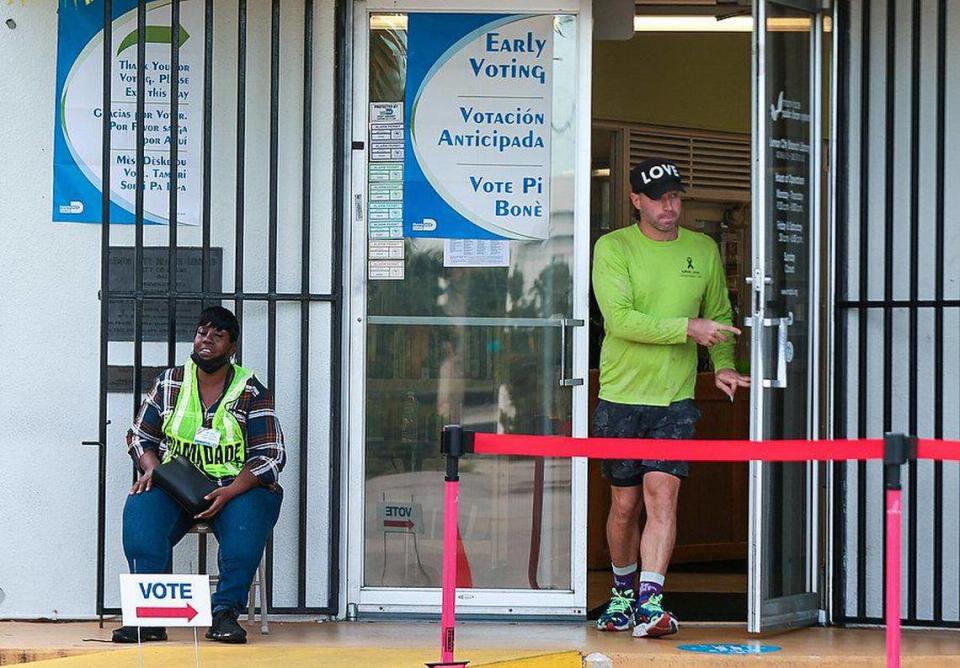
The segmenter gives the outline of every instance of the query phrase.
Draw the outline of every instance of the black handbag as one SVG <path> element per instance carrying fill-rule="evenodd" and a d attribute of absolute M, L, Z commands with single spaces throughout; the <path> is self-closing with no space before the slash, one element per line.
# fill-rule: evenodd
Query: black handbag
<path fill-rule="evenodd" d="M 212 502 L 203 498 L 216 489 L 217 485 L 185 457 L 181 455 L 176 455 L 168 461 L 157 466 L 153 472 L 153 481 L 183 507 L 192 517 L 208 509 Z"/>

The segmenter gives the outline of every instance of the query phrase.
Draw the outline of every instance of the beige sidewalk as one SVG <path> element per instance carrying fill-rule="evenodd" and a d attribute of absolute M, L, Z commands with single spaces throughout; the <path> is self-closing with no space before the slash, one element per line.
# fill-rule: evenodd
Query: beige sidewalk
<path fill-rule="evenodd" d="M 852 666 L 884 666 L 884 635 L 882 629 L 807 629 L 759 638 L 747 634 L 740 625 L 684 625 L 677 637 L 652 641 L 632 638 L 627 634 L 598 633 L 587 623 L 464 622 L 457 626 L 457 659 L 469 659 L 472 667 L 496 662 L 528 668 L 580 666 L 580 657 L 597 651 L 612 657 L 616 666 L 642 665 L 673 666 L 732 666 L 758 662 L 779 666 L 847 665 Z M 249 626 L 249 645 L 230 647 L 204 640 L 200 629 L 201 666 L 269 666 L 273 668 L 297 668 L 301 666 L 328 666 L 350 668 L 365 666 L 419 666 L 439 659 L 439 625 L 435 622 L 271 622 L 269 635 L 261 636 L 257 626 Z M 96 622 L 35 623 L 5 622 L 0 623 L 0 665 L 74 656 L 37 665 L 67 668 L 74 666 L 139 666 L 137 648 L 94 641 L 108 640 L 115 621 L 100 629 Z M 933 631 L 913 630 L 903 633 L 903 666 L 960 666 L 960 631 L 939 630 Z M 188 666 L 194 663 L 193 633 L 188 629 L 170 629 L 171 641 L 145 645 L 144 666 Z M 781 647 L 779 651 L 757 656 L 721 656 L 681 651 L 680 644 L 746 643 Z"/>

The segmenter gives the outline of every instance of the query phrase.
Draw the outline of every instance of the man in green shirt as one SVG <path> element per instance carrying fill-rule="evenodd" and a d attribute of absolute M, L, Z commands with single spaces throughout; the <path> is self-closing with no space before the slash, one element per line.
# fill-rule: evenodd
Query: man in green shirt
<path fill-rule="evenodd" d="M 593 289 L 604 319 L 605 335 L 601 349 L 599 401 L 593 423 L 595 437 L 693 439 L 699 412 L 693 400 L 697 368 L 697 344 L 708 347 L 718 387 L 732 398 L 738 387 L 749 387 L 749 378 L 734 371 L 734 336 L 741 332 L 731 324 L 732 314 L 722 262 L 716 244 L 708 236 L 679 227 L 683 186 L 677 166 L 668 160 L 654 158 L 643 161 L 630 172 L 632 206 L 638 223 L 600 237 L 594 248 Z M 603 460 L 602 472 L 613 488 L 606 530 L 614 577 L 613 596 L 597 624 L 600 631 L 622 631 L 634 626 L 633 637 L 660 637 L 678 632 L 678 622 L 661 604 L 662 587 L 676 537 L 676 511 L 680 481 L 688 474 L 687 462 L 664 460 Z M 641 502 L 646 511 L 646 523 L 641 537 L 639 518 Z M 638 550 L 642 568 L 636 585 Z"/>

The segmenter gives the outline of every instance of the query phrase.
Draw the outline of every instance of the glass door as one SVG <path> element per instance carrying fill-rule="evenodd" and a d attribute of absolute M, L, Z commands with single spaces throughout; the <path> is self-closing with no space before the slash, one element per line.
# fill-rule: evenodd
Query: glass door
<path fill-rule="evenodd" d="M 352 210 L 351 405 L 348 602 L 358 614 L 438 613 L 440 600 L 444 463 L 439 448 L 440 428 L 449 423 L 484 432 L 585 435 L 589 213 L 589 2 L 476 6 L 459 3 L 369 2 L 354 5 Z M 466 457 L 461 463 L 458 563 L 458 614 L 585 615 L 585 462 L 567 459 Z"/>
<path fill-rule="evenodd" d="M 753 253 L 751 318 L 751 436 L 752 440 L 810 438 L 816 434 L 817 317 L 821 139 L 821 51 L 823 24 L 817 2 L 802 0 L 762 0 L 754 3 L 753 186 Z M 817 470 L 815 464 L 751 462 L 750 469 L 750 535 L 748 605 L 748 631 L 755 632 L 816 623 L 820 610 L 817 588 Z"/>

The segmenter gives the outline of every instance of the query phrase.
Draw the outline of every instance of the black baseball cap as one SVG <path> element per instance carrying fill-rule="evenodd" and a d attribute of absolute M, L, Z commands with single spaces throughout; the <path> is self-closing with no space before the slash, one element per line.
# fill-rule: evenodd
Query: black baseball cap
<path fill-rule="evenodd" d="M 672 161 L 660 158 L 648 158 L 636 165 L 630 172 L 630 181 L 632 191 L 637 194 L 643 194 L 652 199 L 658 199 L 668 192 L 675 191 L 685 191 L 677 165 Z"/>

